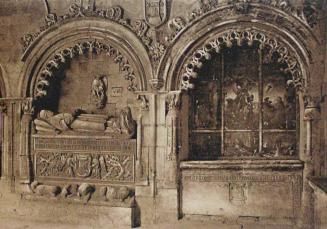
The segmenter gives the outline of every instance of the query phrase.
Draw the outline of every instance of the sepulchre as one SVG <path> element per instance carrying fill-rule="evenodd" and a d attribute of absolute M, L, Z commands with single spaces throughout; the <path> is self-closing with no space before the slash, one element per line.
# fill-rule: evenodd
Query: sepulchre
<path fill-rule="evenodd" d="M 323 203 L 315 208 L 320 198 L 324 178 L 313 178 L 327 176 L 326 132 L 326 22 L 318 19 L 326 16 L 326 3 L 313 1 L 265 1 L 257 0 L 241 1 L 191 0 L 139 0 L 132 4 L 122 1 L 121 6 L 115 5 L 116 1 L 66 1 L 60 4 L 56 1 L 44 0 L 45 11 L 38 8 L 43 4 L 36 1 L 25 1 L 20 7 L 7 0 L 0 8 L 0 21 L 5 17 L 7 8 L 10 21 L 17 14 L 12 10 L 32 3 L 29 13 L 45 14 L 45 24 L 37 31 L 31 27 L 42 20 L 32 18 L 30 27 L 22 28 L 21 46 L 12 46 L 13 51 L 5 49 L 0 51 L 4 56 L 22 49 L 20 58 L 15 53 L 14 66 L 3 63 L 0 80 L 2 120 L 1 189 L 8 190 L 8 199 L 2 203 L 10 207 L 10 201 L 19 201 L 11 207 L 28 216 L 14 216 L 18 219 L 38 220 L 57 223 L 54 218 L 77 225 L 90 223 L 104 229 L 111 222 L 123 226 L 138 226 L 189 220 L 209 219 L 219 223 L 234 225 L 256 224 L 273 228 L 323 228 L 327 225 L 323 215 Z"/>

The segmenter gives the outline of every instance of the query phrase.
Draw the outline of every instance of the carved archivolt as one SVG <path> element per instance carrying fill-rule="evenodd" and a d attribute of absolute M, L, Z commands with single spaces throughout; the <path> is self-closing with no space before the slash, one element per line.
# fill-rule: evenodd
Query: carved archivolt
<path fill-rule="evenodd" d="M 128 90 L 133 91 L 137 89 L 136 77 L 133 69 L 131 65 L 125 56 L 116 49 L 108 44 L 104 44 L 98 41 L 93 40 L 86 41 L 80 42 L 73 46 L 62 50 L 56 53 L 53 58 L 46 63 L 44 68 L 41 70 L 36 82 L 35 90 L 34 94 L 36 98 L 40 98 L 47 95 L 47 91 L 53 79 L 56 75 L 56 72 L 63 67 L 64 67 L 67 62 L 78 55 L 82 55 L 88 52 L 93 52 L 98 54 L 103 52 L 113 58 L 114 62 L 118 64 L 121 72 L 123 73 L 125 80 L 129 81 Z"/>
<path fill-rule="evenodd" d="M 168 23 L 168 28 L 170 32 L 169 36 L 165 37 L 167 42 L 172 42 L 183 30 L 192 26 L 194 22 L 214 12 L 215 16 L 220 20 L 245 15 L 250 16 L 262 21 L 271 22 L 294 32 L 299 39 L 303 38 L 305 42 L 308 38 L 308 29 L 314 27 L 317 23 L 318 13 L 316 0 L 306 0 L 302 3 L 295 6 L 287 0 L 231 0 L 226 3 L 220 3 L 216 0 L 205 0 L 207 1 L 200 0 L 199 3 L 200 4 L 199 9 L 193 11 L 185 18 L 178 16 L 172 19 Z M 285 13 L 291 16 L 286 17 Z M 273 7 L 276 11 L 272 11 Z"/>
<path fill-rule="evenodd" d="M 192 83 L 192 79 L 194 79 L 198 76 L 197 71 L 202 67 L 204 60 L 210 60 L 213 53 L 220 53 L 222 49 L 226 47 L 231 48 L 235 42 L 239 46 L 246 43 L 251 47 L 255 41 L 260 43 L 260 48 L 269 50 L 268 58 L 272 57 L 274 53 L 278 53 L 278 63 L 286 63 L 287 66 L 284 71 L 291 74 L 293 80 L 288 81 L 287 83 L 292 85 L 298 89 L 303 88 L 304 80 L 302 76 L 300 66 L 296 58 L 292 52 L 282 43 L 276 38 L 269 37 L 262 32 L 251 29 L 251 30 L 240 31 L 234 30 L 230 30 L 219 35 L 215 38 L 206 42 L 202 47 L 196 50 L 193 54 L 187 61 L 184 69 L 182 73 L 181 83 L 180 87 L 184 90 L 191 89 L 195 86 Z"/>
<path fill-rule="evenodd" d="M 85 8 L 74 2 L 69 8 L 67 13 L 61 16 L 57 16 L 54 12 L 49 14 L 45 17 L 45 25 L 40 28 L 40 31 L 34 33 L 30 33 L 25 35 L 21 38 L 21 42 L 23 46 L 23 52 L 31 45 L 33 41 L 37 38 L 44 32 L 57 25 L 62 24 L 72 19 L 77 18 L 94 17 L 108 20 L 113 21 L 129 29 L 135 33 L 142 41 L 147 47 L 152 40 L 146 36 L 146 31 L 148 30 L 148 26 L 144 20 L 137 20 L 133 21 L 129 19 L 124 19 L 123 13 L 123 9 L 119 6 L 114 6 L 108 9 L 96 9 L 92 7 Z"/>

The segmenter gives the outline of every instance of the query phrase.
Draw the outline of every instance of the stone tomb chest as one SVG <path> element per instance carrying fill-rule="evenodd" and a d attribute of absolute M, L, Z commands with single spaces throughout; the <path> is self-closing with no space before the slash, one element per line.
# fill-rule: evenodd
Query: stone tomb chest
<path fill-rule="evenodd" d="M 137 125 L 135 120 L 138 110 L 136 103 L 135 91 L 138 90 L 138 79 L 134 72 L 133 67 L 120 51 L 103 42 L 93 40 L 76 42 L 59 53 L 67 59 L 66 51 L 72 52 L 71 60 L 59 63 L 55 56 L 40 74 L 35 89 L 35 99 L 33 103 L 35 107 L 31 140 L 31 155 L 30 162 L 32 169 L 30 169 L 32 182 L 30 186 L 33 198 L 41 198 L 50 197 L 67 201 L 93 202 L 106 205 L 132 207 L 134 203 L 134 188 L 135 174 L 134 170 L 136 149 Z M 51 63 L 56 63 L 56 68 L 51 68 Z M 50 71 L 53 77 L 47 77 Z"/>
<path fill-rule="evenodd" d="M 35 178 L 39 181 L 64 181 L 98 183 L 134 183 L 134 157 L 136 150 L 136 139 L 116 139 L 105 136 L 80 136 L 58 135 L 33 135 L 34 169 Z"/>

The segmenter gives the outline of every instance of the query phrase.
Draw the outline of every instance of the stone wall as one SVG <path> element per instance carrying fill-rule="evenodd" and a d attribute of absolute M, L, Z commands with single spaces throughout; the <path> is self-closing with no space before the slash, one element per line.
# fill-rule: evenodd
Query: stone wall
<path fill-rule="evenodd" d="M 155 0 L 75 0 L 1 0 L 0 7 L 0 107 L 3 116 L 2 135 L 0 198 L 0 217 L 76 225 L 91 224 L 105 228 L 107 224 L 120 222 L 122 227 L 174 221 L 186 217 L 214 215 L 230 222 L 237 223 L 240 216 L 248 216 L 268 222 L 273 219 L 288 218 L 279 222 L 295 227 L 312 228 L 314 223 L 312 192 L 306 178 L 313 176 L 327 176 L 327 46 L 326 1 L 288 0 L 269 1 L 253 0 L 248 1 L 210 0 L 161 0 L 161 5 L 156 8 Z M 189 113 L 193 110 L 189 105 L 189 93 L 196 84 L 196 77 L 205 63 L 212 61 L 212 57 L 233 46 L 241 46 L 246 43 L 268 48 L 283 64 L 286 73 L 293 78 L 288 83 L 296 88 L 299 99 L 297 141 L 299 157 L 294 160 L 280 161 L 258 160 L 242 161 L 224 160 L 211 164 L 190 165 Z M 53 110 L 56 114 L 73 113 L 77 109 L 86 110 L 88 115 L 117 117 L 125 106 L 129 106 L 137 127 L 133 152 L 133 181 L 126 185 L 124 178 L 104 182 L 100 174 L 96 181 L 91 175 L 84 182 L 67 176 L 44 179 L 40 186 L 61 188 L 60 196 L 35 195 L 32 185 L 37 180 L 34 141 L 38 136 L 35 121 L 39 116 L 41 110 Z M 70 199 L 62 194 L 63 187 L 70 182 L 81 188 L 83 182 L 93 185 L 99 195 L 86 201 L 80 200 L 83 195 Z M 132 193 L 127 199 L 110 201 L 99 194 L 104 186 L 107 194 L 111 186 L 115 188 L 127 187 Z M 241 212 L 234 208 L 231 191 L 235 187 L 237 201 L 245 195 L 238 196 L 246 189 L 249 193 L 250 205 L 244 205 Z M 272 211 L 265 209 L 265 205 L 273 204 L 266 192 L 271 189 L 283 196 Z M 81 134 L 83 138 L 96 139 L 117 136 L 93 131 Z M 100 82 L 104 85 L 105 99 L 92 91 L 91 84 Z M 210 173 L 219 180 L 209 181 L 198 175 Z M 64 141 L 73 139 L 75 132 L 71 130 L 63 135 Z M 81 158 L 89 161 L 93 170 L 97 160 Z M 221 199 L 227 205 L 211 205 Z M 183 179 L 189 175 L 195 179 Z M 99 159 L 104 155 L 97 152 Z M 268 179 L 261 181 L 262 175 Z M 204 205 L 198 207 L 198 201 Z"/>

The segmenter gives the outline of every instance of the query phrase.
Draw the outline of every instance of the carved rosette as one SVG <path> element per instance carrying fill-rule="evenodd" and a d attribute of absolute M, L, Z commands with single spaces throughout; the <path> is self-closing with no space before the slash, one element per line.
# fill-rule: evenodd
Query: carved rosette
<path fill-rule="evenodd" d="M 48 94 L 47 91 L 52 82 L 53 78 L 56 76 L 56 72 L 67 65 L 64 65 L 70 60 L 77 56 L 82 55 L 88 52 L 93 52 L 97 54 L 102 52 L 113 58 L 114 62 L 119 65 L 119 69 L 124 75 L 124 79 L 129 81 L 128 91 L 135 91 L 137 88 L 136 78 L 134 70 L 126 57 L 117 49 L 108 44 L 102 43 L 96 40 L 89 40 L 80 42 L 71 47 L 61 50 L 55 54 L 54 53 L 53 59 L 49 60 L 43 69 L 41 70 L 36 83 L 35 90 L 34 94 L 36 98 L 40 98 L 45 96 Z"/>
<path fill-rule="evenodd" d="M 195 51 L 192 56 L 185 64 L 185 68 L 182 74 L 181 82 L 180 86 L 182 90 L 186 90 L 194 88 L 193 79 L 198 77 L 197 71 L 202 68 L 204 60 L 210 60 L 213 53 L 220 53 L 222 49 L 226 47 L 231 48 L 235 42 L 239 46 L 246 42 L 249 46 L 252 46 L 254 42 L 259 42 L 261 49 L 265 48 L 269 51 L 268 58 L 273 56 L 274 53 L 278 54 L 278 63 L 284 63 L 288 66 L 283 70 L 287 73 L 291 73 L 293 79 L 287 82 L 290 86 L 291 85 L 300 90 L 304 85 L 304 80 L 301 71 L 300 66 L 296 58 L 292 52 L 284 44 L 274 37 L 252 29 L 242 31 L 230 30 L 219 35 L 215 38 L 206 42 L 203 46 Z"/>

